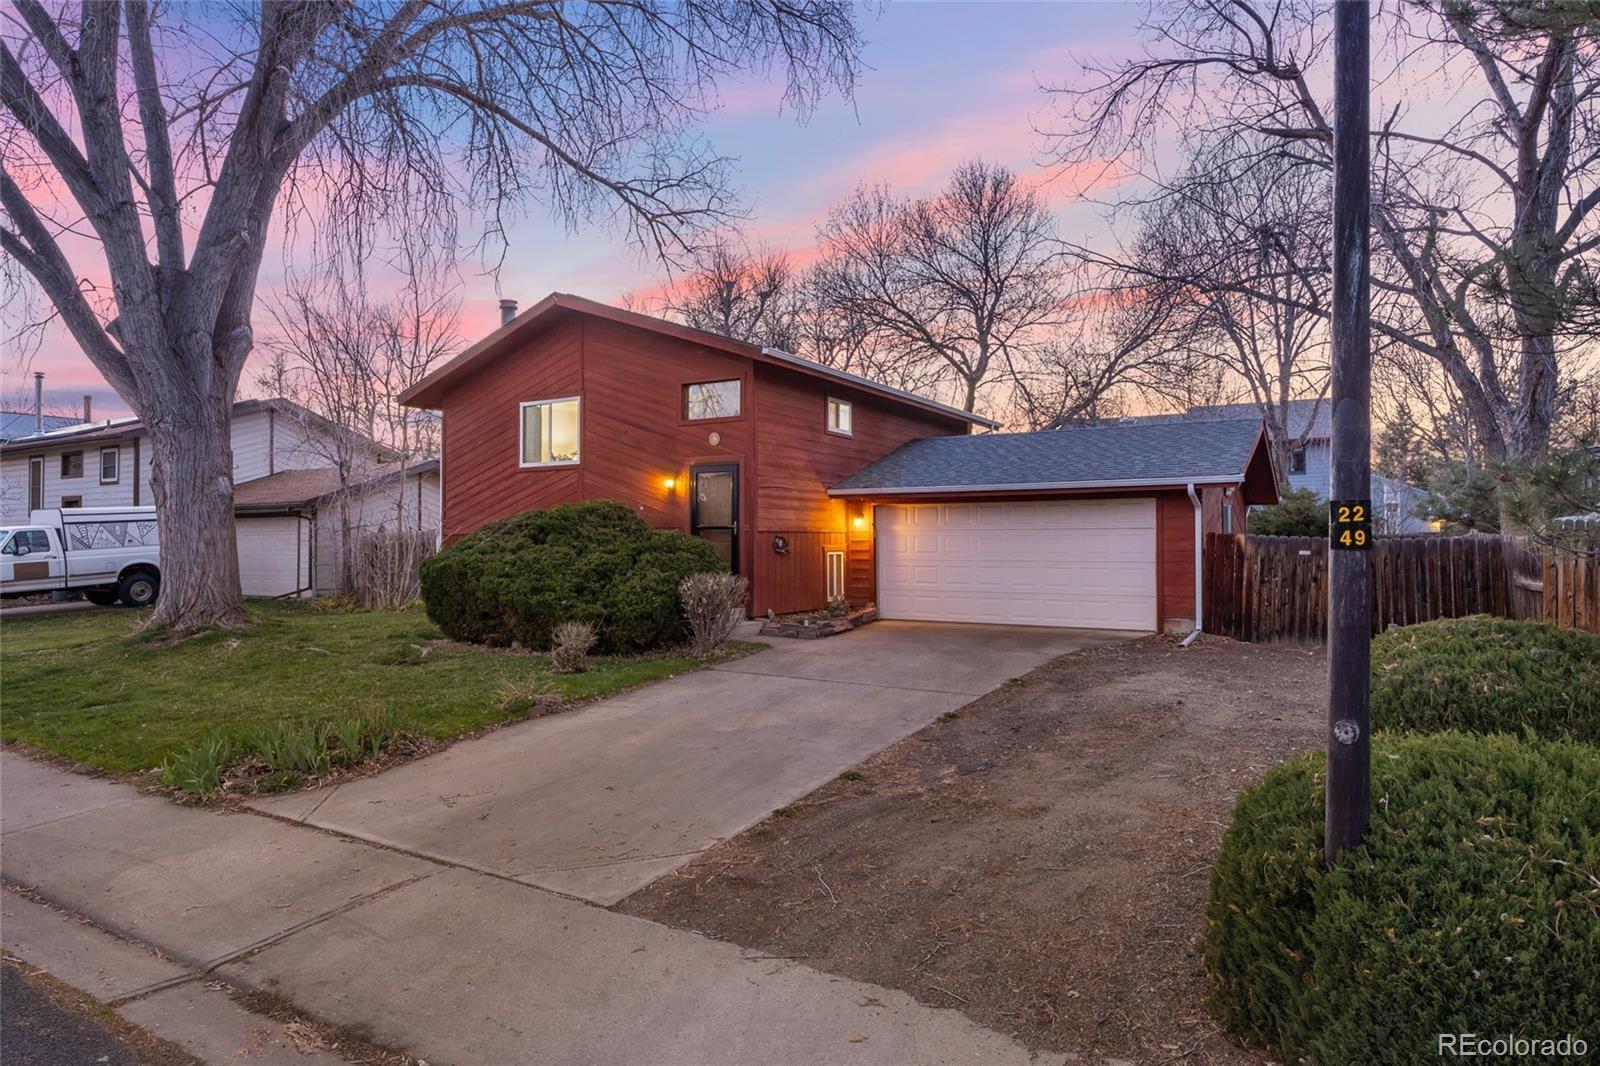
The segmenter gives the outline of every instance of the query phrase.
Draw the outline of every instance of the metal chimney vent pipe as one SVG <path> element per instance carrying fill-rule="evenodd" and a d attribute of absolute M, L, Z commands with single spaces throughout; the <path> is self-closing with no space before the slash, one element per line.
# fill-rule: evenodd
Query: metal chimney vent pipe
<path fill-rule="evenodd" d="M 502 326 L 509 324 L 517 315 L 518 302 L 514 299 L 501 299 L 499 304 L 501 313 L 501 322 Z"/>
<path fill-rule="evenodd" d="M 43 402 L 43 389 L 44 373 L 36 371 L 34 375 L 35 391 L 34 412 L 35 420 L 35 433 L 42 433 L 44 429 Z"/>

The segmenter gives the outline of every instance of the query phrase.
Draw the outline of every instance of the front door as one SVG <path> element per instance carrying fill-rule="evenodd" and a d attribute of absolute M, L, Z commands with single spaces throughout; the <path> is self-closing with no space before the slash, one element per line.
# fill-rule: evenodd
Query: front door
<path fill-rule="evenodd" d="M 692 467 L 691 532 L 709 541 L 733 573 L 739 571 L 739 522 L 739 470 L 737 464 L 706 464 Z"/>

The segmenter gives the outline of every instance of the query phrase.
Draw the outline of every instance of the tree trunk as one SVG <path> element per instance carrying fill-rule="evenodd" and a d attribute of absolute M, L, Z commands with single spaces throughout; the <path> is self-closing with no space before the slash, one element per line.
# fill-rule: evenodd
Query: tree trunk
<path fill-rule="evenodd" d="M 150 394 L 143 408 L 152 443 L 151 487 L 160 527 L 161 589 L 151 624 L 182 634 L 213 626 L 233 628 L 247 624 L 241 595 L 232 490 L 231 397 L 220 393 L 198 401 L 173 391 L 156 394 L 158 382 L 146 382 Z"/>

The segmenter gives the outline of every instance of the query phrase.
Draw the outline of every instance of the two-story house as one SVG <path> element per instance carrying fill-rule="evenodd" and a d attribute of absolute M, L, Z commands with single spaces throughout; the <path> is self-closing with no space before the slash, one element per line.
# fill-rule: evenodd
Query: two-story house
<path fill-rule="evenodd" d="M 842 597 L 855 604 L 876 603 L 882 617 L 1143 630 L 1192 628 L 1198 612 L 1201 533 L 1241 527 L 1246 505 L 1277 501 L 1276 479 L 1260 420 L 972 435 L 998 426 L 987 418 L 791 355 L 570 295 L 553 294 L 484 338 L 401 396 L 401 402 L 442 412 L 443 539 L 447 545 L 488 522 L 531 509 L 591 498 L 621 500 L 657 527 L 682 529 L 710 540 L 733 570 L 750 578 L 752 613 L 806 611 Z"/>
<path fill-rule="evenodd" d="M 374 442 L 343 433 L 303 406 L 281 398 L 238 400 L 230 423 L 237 535 L 243 589 L 250 596 L 303 596 L 335 591 L 344 586 L 342 543 L 365 530 L 399 523 L 423 531 L 438 531 L 438 462 L 411 463 L 403 472 L 391 451 Z M 121 418 L 69 425 L 0 442 L 0 522 L 23 523 L 34 508 L 150 506 L 151 451 L 148 431 L 139 418 Z"/>

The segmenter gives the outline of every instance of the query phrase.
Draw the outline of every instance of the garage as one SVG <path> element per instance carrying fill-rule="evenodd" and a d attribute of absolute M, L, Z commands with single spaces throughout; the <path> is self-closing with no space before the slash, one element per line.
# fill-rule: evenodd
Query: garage
<path fill-rule="evenodd" d="M 1156 502 L 1152 497 L 1091 500 L 880 504 L 876 508 L 879 616 L 894 619 L 1012 624 L 1149 631 L 1157 629 Z"/>
<path fill-rule="evenodd" d="M 299 516 L 287 515 L 268 517 L 237 517 L 236 532 L 242 591 L 245 596 L 274 597 L 306 592 L 310 588 L 311 550 L 311 524 Z"/>

